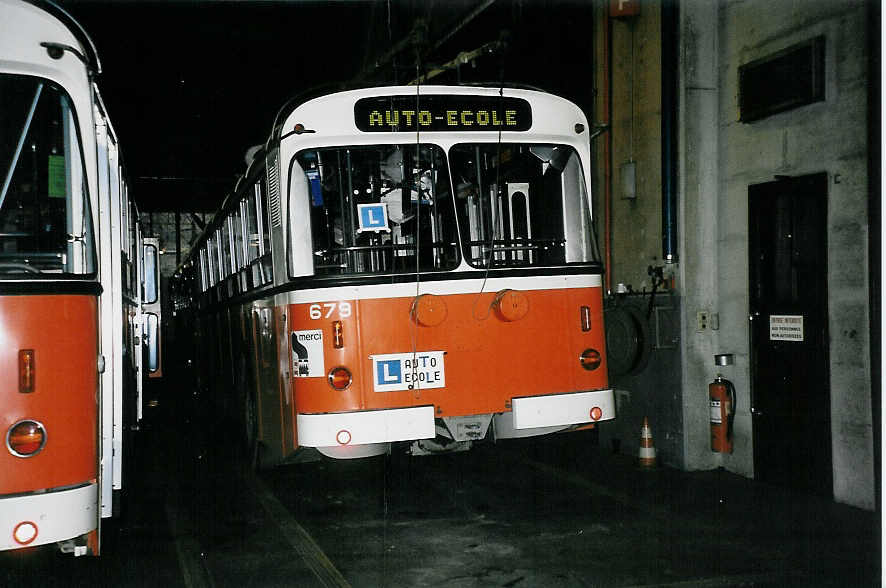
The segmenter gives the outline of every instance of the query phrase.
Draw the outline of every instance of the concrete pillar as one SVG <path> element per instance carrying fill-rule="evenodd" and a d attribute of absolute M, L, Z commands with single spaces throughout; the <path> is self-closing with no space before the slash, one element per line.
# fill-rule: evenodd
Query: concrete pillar
<path fill-rule="evenodd" d="M 681 55 L 678 153 L 680 158 L 678 201 L 679 210 L 680 260 L 679 277 L 683 299 L 682 314 L 682 373 L 685 470 L 709 469 L 720 465 L 719 455 L 710 451 L 709 407 L 707 386 L 715 374 L 712 355 L 719 352 L 718 333 L 710 328 L 697 333 L 697 315 L 699 311 L 716 312 L 718 292 L 718 255 L 717 246 L 719 177 L 717 164 L 718 142 L 718 41 L 717 26 L 720 3 L 703 0 L 689 0 L 680 3 L 679 11 Z"/>

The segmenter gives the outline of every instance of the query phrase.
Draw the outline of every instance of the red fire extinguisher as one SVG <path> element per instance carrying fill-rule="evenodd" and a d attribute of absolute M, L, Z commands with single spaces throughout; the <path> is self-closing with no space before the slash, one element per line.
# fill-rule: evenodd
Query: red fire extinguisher
<path fill-rule="evenodd" d="M 736 403 L 736 395 L 734 385 L 728 380 L 719 375 L 709 385 L 711 444 L 712 452 L 733 453 L 733 425 Z"/>

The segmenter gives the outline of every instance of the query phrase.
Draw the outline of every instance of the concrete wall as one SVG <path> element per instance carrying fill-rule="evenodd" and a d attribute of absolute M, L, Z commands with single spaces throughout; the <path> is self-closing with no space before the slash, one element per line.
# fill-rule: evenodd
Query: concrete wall
<path fill-rule="evenodd" d="M 684 434 L 684 466 L 688 469 L 708 469 L 721 465 L 721 455 L 710 450 L 710 412 L 707 386 L 716 374 L 713 361 L 714 354 L 724 352 L 740 354 L 740 350 L 723 348 L 719 339 L 722 331 L 709 329 L 698 333 L 696 318 L 698 311 L 717 312 L 721 281 L 717 268 L 722 268 L 717 245 L 720 202 L 718 198 L 718 103 L 719 97 L 717 48 L 718 44 L 717 15 L 719 3 L 702 1 L 680 4 L 680 53 L 678 142 L 679 162 L 678 180 L 680 280 L 683 298 L 682 317 L 682 370 Z M 748 414 L 747 394 L 740 394 L 734 433 L 735 471 L 748 476 L 752 474 L 752 452 L 749 433 L 743 415 Z M 735 383 L 740 390 L 747 390 L 747 385 Z M 734 374 L 724 373 L 726 377 L 734 382 Z"/>
<path fill-rule="evenodd" d="M 838 501 L 873 509 L 874 498 L 869 339 L 867 205 L 868 201 L 867 88 L 868 83 L 867 4 L 829 0 L 794 2 L 770 2 L 766 0 L 744 0 L 720 4 L 718 17 L 719 121 L 718 160 L 719 179 L 716 247 L 719 271 L 718 309 L 721 317 L 720 348 L 738 353 L 733 375 L 740 387 L 747 390 L 749 378 L 748 352 L 747 185 L 773 180 L 776 174 L 796 176 L 824 171 L 829 175 L 828 254 L 827 264 L 831 373 L 830 383 L 834 485 L 834 495 Z M 826 100 L 748 124 L 738 123 L 738 66 L 822 34 L 826 38 Z M 737 450 L 723 461 L 726 467 L 743 473 L 752 470 L 752 452 Z M 750 417 L 746 406 L 740 406 L 735 425 L 745 439 L 750 437 Z"/>
<path fill-rule="evenodd" d="M 674 274 L 679 303 L 680 329 L 676 393 L 671 398 L 676 410 L 661 410 L 653 427 L 683 438 L 669 447 L 683 452 L 667 461 L 687 470 L 719 467 L 753 477 L 753 431 L 748 394 L 750 383 L 748 304 L 748 185 L 774 180 L 775 174 L 796 176 L 825 171 L 829 178 L 828 250 L 827 275 L 829 296 L 831 431 L 835 500 L 866 508 L 874 507 L 874 483 L 868 285 L 868 81 L 868 7 L 861 1 L 684 0 L 679 4 L 680 31 L 678 151 L 679 155 L 678 221 L 679 265 L 665 267 L 666 274 Z M 660 2 L 642 2 L 640 17 L 611 23 L 612 49 L 612 142 L 611 257 L 612 287 L 621 281 L 639 291 L 648 286 L 647 265 L 661 265 L 660 78 Z M 738 66 L 819 35 L 826 37 L 826 100 L 748 124 L 738 122 Z M 734 382 L 740 392 L 735 427 L 735 450 L 730 456 L 710 452 L 707 386 L 718 372 Z M 632 388 L 630 397 L 646 405 L 660 401 L 672 384 L 640 376 L 615 383 Z M 596 121 L 604 122 L 603 72 L 605 4 L 600 2 L 596 27 Z M 604 223 L 604 135 L 595 144 L 595 213 L 602 243 Z M 637 165 L 637 200 L 622 200 L 620 166 L 632 157 Z M 718 314 L 720 329 L 698 332 L 695 318 L 700 310 Z M 734 353 L 735 365 L 717 369 L 712 362 L 715 353 Z M 621 423 L 610 436 L 628 437 L 635 423 Z M 636 404 L 622 416 L 635 421 Z M 655 369 L 649 373 L 667 374 L 675 371 Z"/>
<path fill-rule="evenodd" d="M 647 272 L 648 266 L 661 266 L 661 108 L 660 7 L 657 2 L 643 2 L 639 16 L 628 19 L 612 19 L 611 24 L 611 82 L 612 104 L 610 116 L 612 148 L 612 166 L 611 231 L 612 255 L 609 270 L 612 275 L 612 287 L 619 283 L 630 285 L 634 292 L 650 291 L 652 284 Z M 599 236 L 603 239 L 604 227 L 603 193 L 604 189 L 603 143 L 608 137 L 604 134 L 595 141 L 596 163 L 594 180 L 595 214 Z M 605 19 L 601 8 L 595 23 L 596 54 L 598 58 L 596 70 L 596 122 L 603 122 L 602 62 Z M 636 170 L 635 199 L 625 199 L 623 167 L 626 162 L 633 162 Z"/>
<path fill-rule="evenodd" d="M 635 291 L 650 290 L 652 285 L 646 267 L 661 264 L 661 142 L 654 139 L 661 134 L 661 105 L 660 8 L 657 3 L 643 3 L 641 16 L 628 20 L 613 20 L 612 25 L 612 96 L 613 160 L 612 237 L 613 250 L 612 269 L 614 283 L 630 284 Z M 623 165 L 632 160 L 636 168 L 636 199 L 626 199 L 624 193 Z"/>
<path fill-rule="evenodd" d="M 636 368 L 626 373 L 610 373 L 610 384 L 615 390 L 617 419 L 600 427 L 599 438 L 602 446 L 629 455 L 637 455 L 639 451 L 641 422 L 648 417 L 659 463 L 679 468 L 684 464 L 684 437 L 682 419 L 682 402 L 683 392 L 681 384 L 680 313 L 681 303 L 674 290 L 657 294 L 653 300 L 650 295 L 629 295 L 612 297 L 607 300 L 605 315 L 609 326 L 616 325 L 613 314 L 620 310 L 629 312 L 641 320 L 638 335 L 644 341 L 642 354 Z M 618 353 L 618 343 L 624 344 L 626 337 L 612 336 L 617 325 L 609 333 L 610 352 Z"/>

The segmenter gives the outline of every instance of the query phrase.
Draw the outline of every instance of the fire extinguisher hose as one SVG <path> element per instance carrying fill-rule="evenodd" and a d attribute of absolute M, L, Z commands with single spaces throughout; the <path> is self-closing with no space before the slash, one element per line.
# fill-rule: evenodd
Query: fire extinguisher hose
<path fill-rule="evenodd" d="M 731 440 L 733 437 L 733 427 L 734 419 L 737 409 L 737 397 L 735 388 L 732 382 L 726 379 L 722 380 L 726 384 L 731 401 L 730 406 L 730 411 L 728 415 L 727 434 L 727 438 Z"/>

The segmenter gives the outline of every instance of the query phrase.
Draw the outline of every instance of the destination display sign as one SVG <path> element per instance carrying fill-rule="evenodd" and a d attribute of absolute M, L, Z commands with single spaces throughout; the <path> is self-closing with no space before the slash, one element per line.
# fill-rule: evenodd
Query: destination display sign
<path fill-rule="evenodd" d="M 491 96 L 434 95 L 400 95 L 365 98 L 356 101 L 354 109 L 355 123 L 358 129 L 365 132 L 389 132 L 423 130 L 428 131 L 528 131 L 532 125 L 532 113 L 530 103 L 523 98 Z"/>

